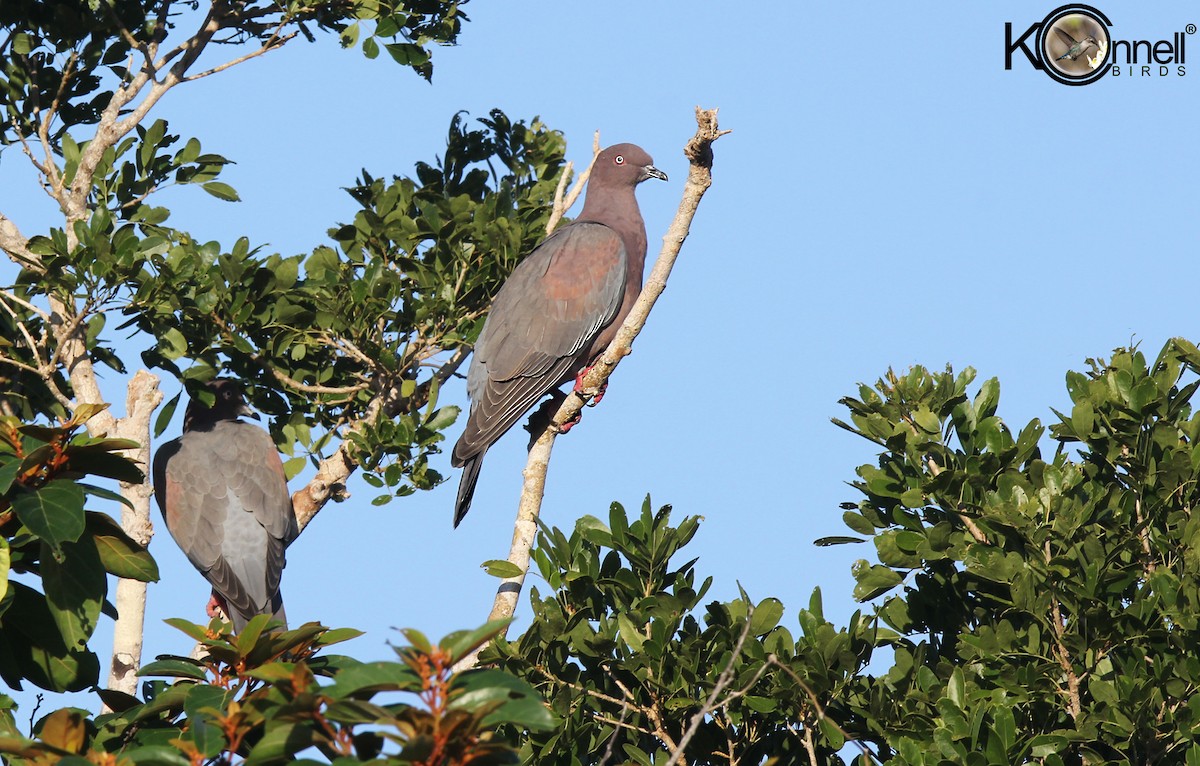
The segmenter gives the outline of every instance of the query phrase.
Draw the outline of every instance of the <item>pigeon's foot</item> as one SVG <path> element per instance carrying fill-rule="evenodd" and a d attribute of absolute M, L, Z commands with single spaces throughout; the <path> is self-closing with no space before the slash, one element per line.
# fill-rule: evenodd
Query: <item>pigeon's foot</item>
<path fill-rule="evenodd" d="M 223 598 L 214 591 L 211 595 L 208 603 L 206 607 L 206 613 L 211 618 L 218 617 L 226 619 L 229 612 L 227 604 Z"/>
<path fill-rule="evenodd" d="M 554 415 L 568 395 L 559 390 L 555 390 L 550 393 L 550 398 L 541 404 L 531 415 L 525 428 L 531 435 L 528 445 L 529 450 L 550 424 Z M 565 433 L 581 421 L 581 414 L 576 414 L 576 416 L 566 423 L 558 427 L 558 433 Z"/>
<path fill-rule="evenodd" d="M 595 367 L 595 362 L 587 366 L 576 375 L 573 392 L 586 400 L 588 396 L 583 385 L 583 378 Z M 603 398 L 607 389 L 608 382 L 605 381 L 587 403 L 587 406 L 596 406 Z M 562 431 L 569 430 L 569 426 Z"/>

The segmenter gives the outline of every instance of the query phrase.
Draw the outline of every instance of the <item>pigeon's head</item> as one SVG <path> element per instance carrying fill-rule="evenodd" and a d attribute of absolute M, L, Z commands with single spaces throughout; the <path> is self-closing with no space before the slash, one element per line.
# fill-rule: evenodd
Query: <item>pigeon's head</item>
<path fill-rule="evenodd" d="M 258 419 L 256 414 L 246 404 L 240 383 L 231 379 L 217 379 L 207 383 L 206 388 L 216 397 L 212 405 L 207 405 L 196 399 L 190 400 L 185 413 L 183 428 L 185 432 L 189 431 L 210 430 L 218 421 L 235 420 L 242 415 Z"/>
<path fill-rule="evenodd" d="M 624 143 L 605 148 L 596 158 L 592 172 L 592 179 L 606 185 L 627 185 L 632 187 L 645 180 L 652 178 L 667 180 L 667 174 L 655 167 L 649 154 L 635 144 Z"/>

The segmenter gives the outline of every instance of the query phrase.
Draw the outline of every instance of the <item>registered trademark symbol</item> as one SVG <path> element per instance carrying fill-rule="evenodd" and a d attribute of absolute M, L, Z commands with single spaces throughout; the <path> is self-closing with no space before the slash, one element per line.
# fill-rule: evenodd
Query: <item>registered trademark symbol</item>
<path fill-rule="evenodd" d="M 1186 26 L 1185 30 L 1187 34 L 1191 35 L 1196 33 L 1197 29 L 1196 25 L 1191 23 Z"/>

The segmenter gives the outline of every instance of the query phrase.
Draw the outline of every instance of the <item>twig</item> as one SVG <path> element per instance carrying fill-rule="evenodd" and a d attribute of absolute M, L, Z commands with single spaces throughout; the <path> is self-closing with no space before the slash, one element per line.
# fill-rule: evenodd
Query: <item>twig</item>
<path fill-rule="evenodd" d="M 614 754 L 616 742 L 618 738 L 618 733 L 615 729 L 628 726 L 625 722 L 629 711 L 629 705 L 627 700 L 623 700 L 619 719 L 615 721 L 608 720 L 604 722 L 611 723 L 615 728 L 607 743 L 603 754 L 598 766 L 606 766 Z M 596 716 L 596 720 L 606 720 L 598 716 Z"/>
<path fill-rule="evenodd" d="M 747 601 L 748 610 L 745 623 L 726 666 L 723 670 L 707 699 L 701 707 L 693 716 L 678 744 L 673 750 L 665 766 L 674 766 L 682 756 L 685 748 L 698 730 L 704 719 L 718 707 L 717 699 L 732 680 L 734 675 L 734 666 L 740 656 L 745 643 L 750 633 L 753 615 L 755 610 L 753 605 Z"/>
<path fill-rule="evenodd" d="M 584 391 L 596 391 L 609 377 L 621 359 L 630 352 L 632 343 L 643 327 L 656 300 L 665 288 L 666 281 L 687 235 L 701 198 L 711 184 L 712 142 L 729 131 L 718 130 L 716 109 L 704 110 L 696 107 L 698 130 L 683 151 L 690 161 L 689 174 L 678 211 L 663 240 L 663 247 L 652 271 L 638 299 L 609 346 L 582 381 Z M 524 483 L 508 559 L 520 569 L 521 574 L 504 580 L 499 587 L 489 619 L 505 619 L 513 615 L 529 564 L 530 553 L 535 537 L 550 455 L 556 434 L 561 426 L 580 412 L 585 403 L 584 399 L 577 395 L 567 396 L 547 427 L 531 448 L 524 474 Z"/>
<path fill-rule="evenodd" d="M 953 512 L 959 519 L 977 543 L 988 543 L 987 537 L 975 522 L 968 516 L 963 513 L 961 508 Z M 943 469 L 938 464 L 932 457 L 927 456 L 926 461 L 930 472 L 935 478 L 940 475 Z M 915 426 L 910 423 L 910 427 L 915 431 Z"/>
<path fill-rule="evenodd" d="M 595 161 L 600 152 L 600 133 L 596 130 L 593 140 L 593 153 L 592 158 L 587 167 L 564 197 L 568 177 L 573 166 L 571 162 L 567 164 L 556 188 L 550 217 L 546 225 L 546 234 L 552 233 L 565 214 L 574 204 L 585 187 L 594 166 Z"/>
<path fill-rule="evenodd" d="M 1051 614 L 1054 637 L 1053 649 L 1055 658 L 1063 671 L 1066 678 L 1067 686 L 1066 695 L 1070 714 L 1073 720 L 1077 720 L 1081 714 L 1080 677 L 1076 673 L 1069 653 L 1065 645 L 1065 628 L 1066 624 L 1062 617 L 1059 599 L 1056 594 L 1051 593 Z M 1050 542 L 1046 541 L 1044 548 L 1045 561 L 1049 562 L 1052 557 Z"/>
<path fill-rule="evenodd" d="M 846 742 L 853 742 L 861 751 L 868 761 L 880 762 L 874 753 L 856 738 L 851 736 L 835 721 L 827 716 L 823 706 L 810 686 L 791 668 L 779 661 L 777 655 L 769 654 L 766 662 L 779 668 L 799 685 L 808 697 L 817 714 L 819 720 L 825 720 L 838 731 Z M 806 722 L 805 729 L 809 728 Z"/>
<path fill-rule="evenodd" d="M 330 500 L 343 499 L 348 496 L 345 490 L 345 482 L 358 466 L 352 454 L 352 441 L 345 437 L 332 455 L 319 463 L 317 473 L 307 484 L 292 494 L 293 511 L 301 532 Z M 385 416 L 395 415 L 402 400 L 397 385 L 379 391 L 367 406 L 362 417 L 349 427 L 350 434 L 367 424 L 374 423 L 381 413 Z M 431 378 L 417 387 L 416 392 L 409 398 L 408 402 L 425 402 L 433 384 L 441 385 L 451 378 L 465 360 L 470 352 L 466 347 L 459 347 Z"/>

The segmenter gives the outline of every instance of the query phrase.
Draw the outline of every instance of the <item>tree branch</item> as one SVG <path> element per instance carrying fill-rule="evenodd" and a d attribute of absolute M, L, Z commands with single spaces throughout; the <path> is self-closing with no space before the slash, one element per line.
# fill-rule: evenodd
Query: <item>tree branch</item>
<path fill-rule="evenodd" d="M 638 299 L 612 342 L 582 381 L 584 392 L 595 392 L 609 377 L 621 359 L 630 353 L 632 343 L 643 327 L 654 304 L 665 288 L 666 282 L 685 239 L 701 199 L 712 182 L 712 142 L 731 131 L 718 129 L 717 110 L 704 110 L 696 107 L 698 130 L 683 151 L 691 164 L 678 211 L 663 239 L 663 247 Z M 505 619 L 513 615 L 528 567 L 543 495 L 551 450 L 560 427 L 579 413 L 586 402 L 580 395 L 568 395 L 548 426 L 531 448 L 524 474 L 524 483 L 508 559 L 520 568 L 521 574 L 504 580 L 499 587 L 489 619 Z"/>
<path fill-rule="evenodd" d="M 292 494 L 293 510 L 301 532 L 330 500 L 341 500 L 348 496 L 345 490 L 345 483 L 358 465 L 351 452 L 352 448 L 349 437 L 341 441 L 334 454 L 318 463 L 318 472 L 307 484 Z M 398 384 L 380 391 L 367 406 L 364 416 L 349 427 L 349 433 L 353 433 L 364 425 L 374 422 L 381 414 L 386 417 L 394 416 L 403 400 Z M 420 386 L 410 400 L 422 400 L 427 397 L 431 386 L 444 384 L 458 369 L 469 354 L 469 349 L 460 346 L 430 379 Z"/>
<path fill-rule="evenodd" d="M 546 235 L 551 234 L 567 211 L 572 207 L 586 185 L 596 159 L 600 152 L 600 133 L 596 130 L 593 141 L 593 156 L 586 169 L 575 182 L 570 191 L 566 192 L 567 181 L 573 166 L 569 161 L 561 176 L 555 192 L 551 213 L 546 225 Z"/>
<path fill-rule="evenodd" d="M 26 267 L 41 273 L 43 270 L 41 266 L 41 258 L 30 251 L 28 247 L 29 240 L 23 236 L 15 223 L 1 212 L 0 214 L 0 250 L 4 250 L 11 259 L 20 266 Z"/>
<path fill-rule="evenodd" d="M 113 652 L 107 686 L 131 694 L 135 692 L 138 678 L 136 674 L 141 662 L 147 583 L 135 580 L 118 578 L 115 602 L 119 616 L 114 625 Z M 141 445 L 127 454 L 149 474 L 151 418 L 164 397 L 158 389 L 159 379 L 144 369 L 138 371 L 128 383 L 125 416 L 117 422 L 117 435 L 136 441 Z M 122 482 L 120 488 L 123 496 L 130 501 L 132 507 L 122 505 L 121 528 L 141 545 L 147 546 L 153 535 L 153 525 L 150 519 L 151 486 L 148 479 L 138 484 Z"/>

